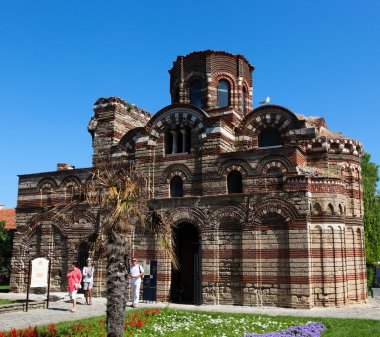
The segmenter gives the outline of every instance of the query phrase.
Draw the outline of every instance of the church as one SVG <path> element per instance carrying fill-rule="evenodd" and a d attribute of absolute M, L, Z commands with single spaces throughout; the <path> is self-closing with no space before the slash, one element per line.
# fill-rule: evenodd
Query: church
<path fill-rule="evenodd" d="M 151 189 L 150 205 L 168 218 L 172 224 L 172 240 L 179 263 L 179 269 L 172 268 L 171 259 L 160 246 L 161 229 L 151 232 L 136 228 L 131 234 L 133 253 L 140 259 L 157 261 L 157 300 L 178 303 L 209 304 L 224 304 L 302 308 L 341 306 L 367 301 L 363 216 L 363 193 L 360 158 L 364 148 L 360 142 L 329 130 L 323 117 L 307 117 L 280 106 L 266 103 L 253 108 L 254 88 L 252 78 L 254 68 L 244 56 L 220 51 L 205 50 L 178 57 L 169 71 L 171 104 L 152 114 L 117 97 L 99 98 L 94 105 L 94 113 L 87 127 L 93 142 L 93 166 L 112 160 L 133 163 L 148 178 Z M 12 291 L 20 292 L 26 289 L 29 259 L 44 254 L 52 258 L 51 291 L 67 291 L 66 276 L 69 262 L 77 260 L 83 265 L 91 247 L 90 237 L 95 233 L 95 216 L 85 207 L 63 221 L 44 215 L 43 209 L 67 198 L 89 182 L 91 168 L 79 168 L 66 164 L 57 164 L 57 171 L 19 175 L 18 197 L 11 280 Z M 105 259 L 95 257 L 96 270 L 94 292 L 99 295 L 105 292 Z"/>

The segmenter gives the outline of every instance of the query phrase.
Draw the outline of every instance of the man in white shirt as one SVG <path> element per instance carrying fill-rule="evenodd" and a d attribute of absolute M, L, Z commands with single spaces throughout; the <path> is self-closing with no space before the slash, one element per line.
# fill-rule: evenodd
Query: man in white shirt
<path fill-rule="evenodd" d="M 140 287 L 141 283 L 141 279 L 144 274 L 144 270 L 142 266 L 138 264 L 137 265 L 137 261 L 135 257 L 133 257 L 129 275 L 131 287 L 132 299 L 132 307 L 136 308 L 137 306 L 138 308 L 139 299 Z"/>

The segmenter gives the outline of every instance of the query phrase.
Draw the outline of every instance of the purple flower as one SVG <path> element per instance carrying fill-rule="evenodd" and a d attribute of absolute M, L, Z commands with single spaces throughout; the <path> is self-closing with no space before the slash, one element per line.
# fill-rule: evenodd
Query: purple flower
<path fill-rule="evenodd" d="M 292 327 L 288 329 L 275 332 L 270 332 L 261 334 L 251 333 L 246 333 L 243 337 L 295 337 L 293 336 L 300 337 L 320 337 L 321 333 L 327 328 L 323 324 L 314 322 L 308 324 Z"/>

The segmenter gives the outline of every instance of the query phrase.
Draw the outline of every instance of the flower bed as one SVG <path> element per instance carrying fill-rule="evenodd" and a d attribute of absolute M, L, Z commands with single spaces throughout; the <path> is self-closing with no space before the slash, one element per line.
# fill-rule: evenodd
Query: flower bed
<path fill-rule="evenodd" d="M 106 337 L 106 325 L 104 320 L 101 319 L 96 321 L 72 323 L 70 327 L 57 328 L 55 324 L 48 325 L 46 328 L 30 327 L 26 329 L 11 329 L 10 331 L 0 332 L 0 337 L 82 337 L 86 336 L 97 337 Z M 125 335 L 128 336 L 134 335 L 137 329 L 140 329 L 145 326 L 152 317 L 161 312 L 157 307 L 156 309 L 147 309 L 134 312 L 126 316 L 125 325 Z"/>
<path fill-rule="evenodd" d="M 157 309 L 147 309 L 135 310 L 127 312 L 125 322 L 125 337 L 131 337 L 135 336 L 146 337 L 156 336 L 161 337 L 171 336 L 202 337 L 285 337 L 295 336 L 300 337 L 318 337 L 325 328 L 322 324 L 309 322 L 305 319 L 293 317 L 286 318 L 240 314 L 223 314 L 208 312 L 195 312 L 170 309 L 166 308 L 161 310 Z M 94 318 L 81 321 L 61 323 L 56 325 L 52 324 L 46 327 L 30 327 L 26 329 L 15 329 L 5 332 L 0 332 L 0 337 L 106 337 L 106 323 L 104 318 Z"/>
<path fill-rule="evenodd" d="M 324 325 L 319 323 L 311 323 L 294 327 L 276 332 L 262 333 L 264 334 L 248 333 L 243 336 L 245 337 L 295 337 L 293 336 L 302 337 L 320 337 L 321 333 L 326 329 Z"/>

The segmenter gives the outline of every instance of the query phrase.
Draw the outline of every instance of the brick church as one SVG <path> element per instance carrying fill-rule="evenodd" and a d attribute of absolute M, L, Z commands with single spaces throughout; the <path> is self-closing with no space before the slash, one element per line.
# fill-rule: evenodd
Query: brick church
<path fill-rule="evenodd" d="M 360 159 L 363 149 L 360 142 L 329 130 L 324 119 L 297 114 L 282 106 L 266 104 L 253 108 L 253 67 L 244 56 L 208 50 L 177 57 L 169 71 L 171 103 L 153 115 L 117 97 L 101 98 L 96 101 L 88 129 L 93 141 L 93 166 L 108 160 L 133 162 L 149 179 L 152 189 L 150 202 L 153 208 L 165 214 L 173 224 L 173 240 L 180 265 L 179 269 L 173 269 L 170 260 L 159 243 L 162 233 L 135 229 L 131 234 L 133 253 L 141 259 L 157 260 L 157 299 L 161 301 L 201 304 L 231 304 L 253 306 L 275 306 L 299 308 L 338 306 L 366 301 L 367 295 L 363 223 L 363 196 Z M 16 216 L 17 228 L 15 235 L 11 286 L 14 291 L 26 291 L 28 259 L 47 253 L 52 259 L 51 289 L 65 291 L 68 261 L 84 261 L 91 247 L 89 239 L 94 233 L 96 217 L 84 207 L 67 219 L 54 219 L 43 214 L 43 208 L 63 200 L 88 183 L 90 168 L 80 169 L 64 164 L 58 164 L 57 171 L 20 175 Z M 96 270 L 95 292 L 100 294 L 105 292 L 105 259 L 95 259 Z"/>

